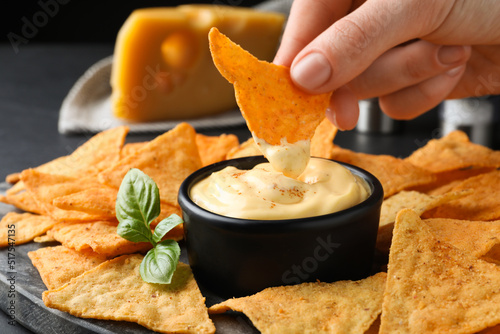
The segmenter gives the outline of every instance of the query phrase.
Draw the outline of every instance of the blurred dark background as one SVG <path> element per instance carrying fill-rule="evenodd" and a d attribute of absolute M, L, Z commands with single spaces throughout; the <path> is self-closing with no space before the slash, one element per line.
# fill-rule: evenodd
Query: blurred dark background
<path fill-rule="evenodd" d="M 93 0 L 23 0 L 16 1 L 2 1 L 0 8 L 0 25 L 1 37 L 0 42 L 16 45 L 20 48 L 31 42 L 84 42 L 101 43 L 114 42 L 118 31 L 123 23 L 133 10 L 139 8 L 167 6 L 175 6 L 183 4 L 196 3 L 239 6 L 250 7 L 263 2 L 262 0 L 204 0 L 194 1 L 150 0 L 97 1 Z"/>

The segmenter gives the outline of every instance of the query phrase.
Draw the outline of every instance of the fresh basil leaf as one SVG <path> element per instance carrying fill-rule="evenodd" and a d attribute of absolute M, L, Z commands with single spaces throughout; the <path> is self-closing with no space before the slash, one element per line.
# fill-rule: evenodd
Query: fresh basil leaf
<path fill-rule="evenodd" d="M 157 243 L 160 242 L 163 237 L 172 229 L 176 226 L 184 222 L 183 221 L 177 214 L 173 214 L 168 217 L 162 220 L 155 228 L 153 236 L 153 241 Z"/>
<path fill-rule="evenodd" d="M 117 230 L 117 234 L 123 238 L 130 241 L 135 242 L 151 242 L 152 238 L 152 233 L 150 229 L 146 225 L 142 224 L 137 224 L 137 222 L 133 220 L 127 219 L 122 219 L 118 225 Z"/>
<path fill-rule="evenodd" d="M 180 255 L 180 248 L 177 242 L 173 240 L 166 240 L 158 244 L 147 253 L 140 265 L 140 274 L 143 280 L 149 283 L 170 284 L 178 263 Z"/>
<path fill-rule="evenodd" d="M 119 235 L 128 240 L 133 242 L 152 241 L 152 233 L 150 227 L 150 223 L 159 215 L 160 211 L 159 190 L 156 184 L 151 178 L 141 171 L 137 169 L 130 169 L 124 178 L 119 189 L 115 206 L 116 214 L 119 223 L 117 231 Z"/>
<path fill-rule="evenodd" d="M 143 280 L 150 283 L 169 284 L 176 269 L 180 255 L 180 248 L 175 240 L 167 240 L 160 242 L 167 232 L 184 221 L 179 216 L 174 214 L 160 222 L 155 229 L 154 235 L 149 224 L 160 215 L 160 199 L 159 190 L 155 182 L 143 172 L 137 169 L 130 169 L 121 183 L 116 200 L 116 216 L 119 221 L 117 232 L 121 237 L 133 242 L 149 242 L 154 246 L 146 255 L 140 265 L 140 273 Z"/>

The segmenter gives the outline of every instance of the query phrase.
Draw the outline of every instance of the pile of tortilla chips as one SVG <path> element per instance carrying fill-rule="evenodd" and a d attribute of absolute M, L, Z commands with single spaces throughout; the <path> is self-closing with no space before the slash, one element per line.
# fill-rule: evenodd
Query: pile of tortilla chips
<path fill-rule="evenodd" d="M 0 246 L 8 246 L 8 226 L 16 225 L 15 243 L 57 241 L 61 245 L 41 248 L 28 254 L 48 289 L 43 294 L 43 303 L 79 317 L 131 321 L 158 332 L 215 333 L 215 327 L 209 315 L 233 310 L 245 313 L 257 329 L 265 333 L 498 333 L 500 329 L 500 161 L 500 153 L 472 143 L 463 132 L 454 132 L 440 139 L 434 139 L 405 159 L 389 156 L 358 153 L 332 145 L 336 129 L 320 115 L 316 115 L 313 137 L 310 130 L 295 133 L 300 139 L 311 138 L 311 155 L 347 162 L 368 170 L 382 182 L 385 194 L 381 217 L 377 249 L 380 268 L 371 276 L 360 281 L 320 282 L 269 288 L 251 296 L 227 300 L 208 308 L 188 265 L 180 263 L 170 285 L 147 284 L 140 278 L 139 267 L 148 244 L 128 242 L 117 235 L 114 207 L 117 191 L 123 177 L 130 168 L 138 168 L 153 178 L 159 187 L 161 199 L 161 218 L 180 211 L 177 201 L 177 191 L 185 177 L 204 165 L 225 159 L 261 154 L 252 138 L 240 144 L 234 135 L 210 137 L 199 134 L 185 122 L 147 143 L 126 143 L 127 127 L 120 127 L 99 133 L 69 155 L 7 177 L 8 181 L 14 184 L 0 200 L 25 211 L 8 213 L 0 223 Z M 270 133 L 253 113 L 255 96 L 245 96 L 242 107 L 254 130 Z M 291 127 L 275 122 L 274 143 L 287 136 L 278 129 L 296 129 L 304 119 L 298 114 L 281 122 L 292 122 Z M 254 89 L 262 93 L 266 78 L 248 76 L 243 90 Z M 290 105 L 291 97 L 272 90 L 273 106 Z M 165 237 L 179 240 L 184 236 L 181 225 Z M 243 68 L 261 65 L 242 56 L 238 58 Z M 279 79 L 286 75 L 286 71 L 271 72 Z"/>
<path fill-rule="evenodd" d="M 7 181 L 14 184 L 0 200 L 26 212 L 11 212 L 4 216 L 0 224 L 0 248 L 8 245 L 8 228 L 14 223 L 16 227 L 15 241 L 17 245 L 29 242 L 57 242 L 61 245 L 40 248 L 27 254 L 49 290 L 42 295 L 45 304 L 80 317 L 136 322 L 158 332 L 214 333 L 215 328 L 208 315 L 207 307 L 188 266 L 180 263 L 171 285 L 148 284 L 142 280 L 139 273 L 139 267 L 143 254 L 152 246 L 148 243 L 134 243 L 121 238 L 117 233 L 118 222 L 115 216 L 115 199 L 122 179 L 130 168 L 139 168 L 153 178 L 159 188 L 161 200 L 161 213 L 157 221 L 173 213 L 181 214 L 177 200 L 177 194 L 180 184 L 189 174 L 206 165 L 227 159 L 230 154 L 238 154 L 246 144 L 241 145 L 235 135 L 206 136 L 198 133 L 187 123 L 182 124 L 148 142 L 126 143 L 127 127 L 114 128 L 95 135 L 69 155 L 54 160 L 40 166 L 7 176 Z M 315 132 L 313 149 L 331 153 L 336 128 L 325 120 Z M 165 236 L 176 240 L 183 239 L 183 227 L 179 226 Z"/>
<path fill-rule="evenodd" d="M 15 244 L 21 244 L 34 240 L 39 242 L 56 241 L 61 245 L 41 248 L 28 254 L 48 289 L 42 296 L 46 305 L 66 311 L 76 316 L 103 319 L 133 321 L 153 330 L 163 332 L 212 333 L 216 330 L 209 317 L 204 301 L 188 265 L 180 263 L 171 285 L 155 285 L 144 282 L 140 277 L 139 268 L 143 255 L 152 246 L 148 243 L 134 243 L 121 238 L 117 233 L 118 222 L 115 216 L 115 202 L 119 186 L 124 176 L 130 168 L 139 168 L 153 178 L 159 187 L 161 199 L 161 212 L 157 222 L 173 213 L 180 214 L 177 196 L 179 186 L 186 177 L 204 165 L 224 159 L 229 150 L 239 145 L 237 137 L 233 135 L 211 137 L 198 134 L 186 122 L 148 142 L 140 143 L 125 143 L 128 130 L 125 126 L 111 129 L 95 135 L 69 155 L 7 177 L 8 182 L 15 183 L 0 200 L 21 209 L 25 213 L 11 212 L 4 216 L 0 224 L 1 246 L 8 246 L 7 227 L 15 224 Z M 183 226 L 177 226 L 165 237 L 178 240 L 183 239 Z"/>
<path fill-rule="evenodd" d="M 438 139 L 434 139 L 404 160 L 390 156 L 359 153 L 334 146 L 329 153 L 331 158 L 356 165 L 369 171 L 381 181 L 385 191 L 377 243 L 377 253 L 381 272 L 386 271 L 388 276 L 377 274 L 359 282 L 305 283 L 297 286 L 269 288 L 252 296 L 228 300 L 209 308 L 209 312 L 215 314 L 231 309 L 245 313 L 259 330 L 265 333 L 311 332 L 322 333 L 500 333 L 500 187 L 500 152 L 471 143 L 464 133 L 457 131 Z M 231 152 L 230 157 L 258 154 L 250 140 Z"/>

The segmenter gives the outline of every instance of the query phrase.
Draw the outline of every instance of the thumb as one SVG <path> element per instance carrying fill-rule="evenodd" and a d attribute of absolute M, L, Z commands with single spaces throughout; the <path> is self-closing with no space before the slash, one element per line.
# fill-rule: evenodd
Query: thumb
<path fill-rule="evenodd" d="M 424 6 L 418 6 L 418 1 L 382 0 L 369 0 L 348 15 L 337 21 L 318 36 L 301 51 L 294 60 L 291 67 L 291 76 L 295 84 L 312 93 L 324 93 L 335 89 L 347 83 L 366 69 L 376 58 L 389 49 L 401 43 L 425 34 L 426 32 L 421 27 L 432 29 L 428 22 L 422 22 L 421 17 L 426 15 L 418 14 Z"/>

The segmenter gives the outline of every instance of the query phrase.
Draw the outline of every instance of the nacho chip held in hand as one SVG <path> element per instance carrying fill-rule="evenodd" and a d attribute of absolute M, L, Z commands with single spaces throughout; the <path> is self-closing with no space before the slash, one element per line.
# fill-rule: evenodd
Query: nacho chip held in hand
<path fill-rule="evenodd" d="M 212 28 L 209 34 L 210 48 L 214 62 L 220 73 L 230 82 L 234 85 L 237 102 L 250 130 L 261 150 L 270 161 L 275 169 L 282 171 L 285 175 L 295 177 L 294 172 L 289 171 L 287 167 L 277 168 L 270 153 L 266 152 L 269 146 L 269 150 L 275 151 L 277 147 L 282 147 L 283 154 L 290 155 L 292 149 L 302 156 L 307 156 L 304 167 L 308 162 L 310 140 L 320 122 L 324 119 L 331 93 L 312 95 L 304 92 L 295 86 L 290 77 L 289 68 L 259 60 L 223 35 L 216 28 Z M 296 165 L 298 159 L 291 159 Z"/>

